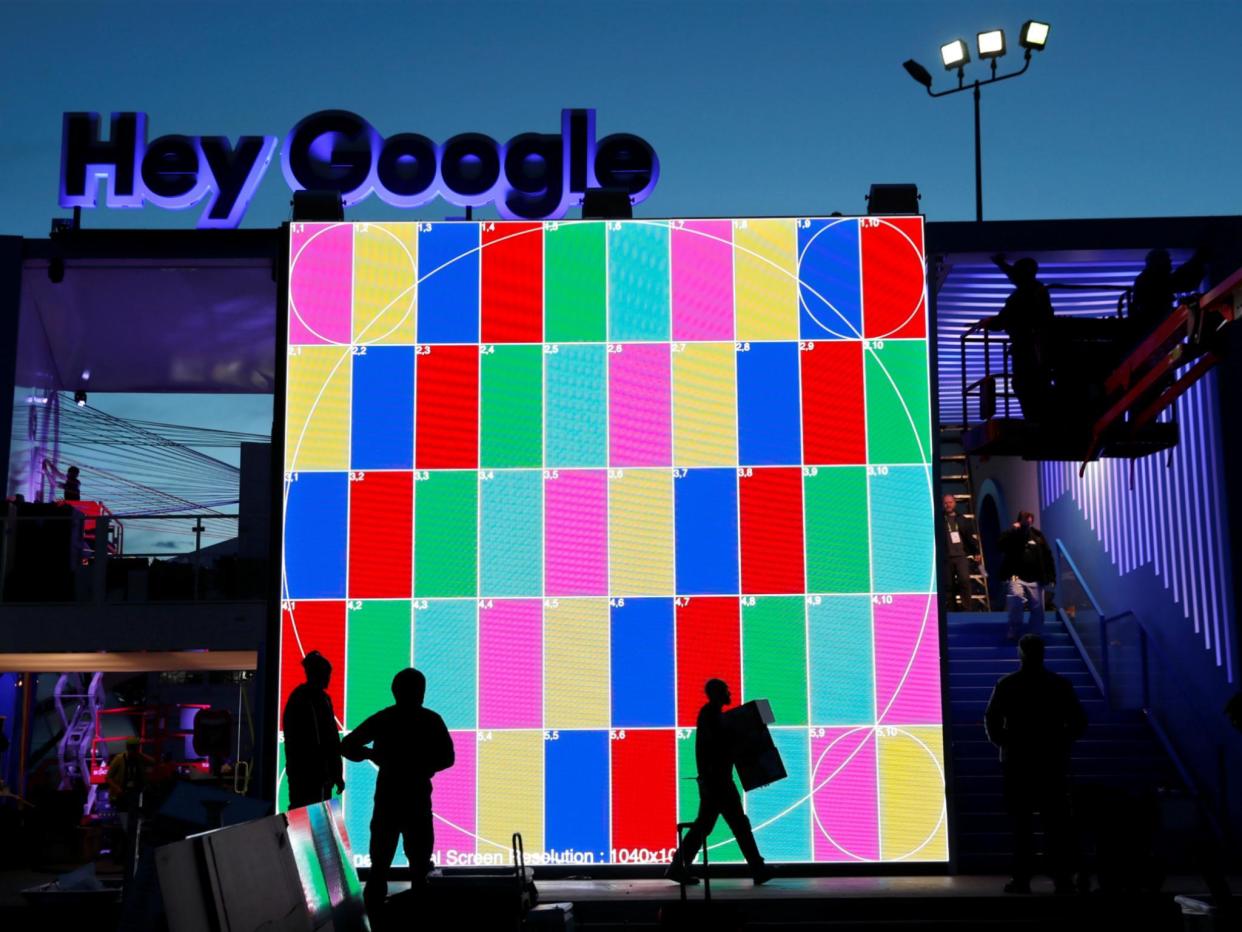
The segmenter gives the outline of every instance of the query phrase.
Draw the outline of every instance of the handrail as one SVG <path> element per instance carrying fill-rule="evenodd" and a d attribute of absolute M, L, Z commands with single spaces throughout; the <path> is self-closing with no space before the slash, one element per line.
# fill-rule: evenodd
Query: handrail
<path fill-rule="evenodd" d="M 1080 570 L 1060 538 L 1056 538 L 1055 542 L 1059 554 L 1067 560 L 1075 576 L 1079 581 L 1083 590 L 1096 613 L 1102 617 L 1104 613 L 1099 601 L 1091 590 Z"/>
<path fill-rule="evenodd" d="M 991 329 L 987 325 L 993 318 L 987 317 L 979 320 L 969 326 L 959 337 L 959 349 L 962 390 L 962 423 L 965 430 L 971 423 L 969 416 L 969 398 L 977 393 L 982 398 L 981 386 L 992 379 L 1011 379 L 1009 368 L 1009 339 L 1007 333 Z M 966 353 L 969 341 L 977 342 L 982 338 L 985 377 L 967 385 Z M 1001 369 L 994 374 L 991 370 L 991 349 L 993 340 L 1001 347 Z M 1005 418 L 1009 418 L 1009 399 L 1013 395 L 1011 387 L 1004 391 Z"/>
<path fill-rule="evenodd" d="M 1131 608 L 1109 615 L 1104 613 L 1101 605 L 1062 540 L 1057 537 L 1055 541 L 1058 563 L 1063 558 L 1099 620 L 1101 664 L 1104 670 L 1098 670 L 1064 607 L 1058 603 L 1056 609 L 1077 649 L 1101 691 L 1107 704 L 1112 707 L 1109 670 L 1109 626 L 1127 617 L 1134 619 L 1139 635 L 1141 682 L 1141 710 L 1152 730 L 1192 797 L 1201 800 L 1206 796 L 1201 788 L 1203 781 L 1196 778 L 1152 704 L 1148 667 L 1154 655 L 1148 648 L 1148 641 L 1153 637 L 1149 624 Z M 1162 657 L 1157 666 L 1164 680 L 1168 680 L 1181 701 L 1202 726 L 1203 722 L 1196 704 L 1186 693 L 1182 685 L 1183 675 Z M 1201 806 L 1203 811 L 1219 837 L 1226 837 L 1227 827 L 1212 806 Z M 1227 792 L 1227 776 L 1220 779 L 1214 796 L 1221 797 Z M 1218 743 L 1216 756 L 1220 758 L 1220 747 Z M 1061 574 L 1059 564 L 1057 570 L 1058 582 Z"/>
<path fill-rule="evenodd" d="M 1109 695 L 1109 688 L 1104 678 L 1096 667 L 1080 637 L 1071 619 L 1062 607 L 1057 606 L 1056 610 L 1062 621 L 1071 640 L 1074 644 L 1100 692 L 1106 699 Z"/>

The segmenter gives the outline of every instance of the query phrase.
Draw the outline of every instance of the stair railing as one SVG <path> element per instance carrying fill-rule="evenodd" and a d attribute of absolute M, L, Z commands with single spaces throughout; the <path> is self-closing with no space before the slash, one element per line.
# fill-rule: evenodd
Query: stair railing
<path fill-rule="evenodd" d="M 1160 652 L 1148 649 L 1152 637 L 1148 623 L 1131 609 L 1106 615 L 1062 540 L 1055 540 L 1056 576 L 1055 609 L 1110 708 L 1141 710 L 1190 794 L 1206 804 L 1202 807 L 1218 836 L 1225 839 L 1230 822 L 1228 815 L 1229 769 L 1227 748 L 1219 742 L 1214 745 L 1211 765 L 1192 769 L 1161 709 L 1175 704 L 1195 725 L 1196 737 L 1206 739 L 1216 731 L 1208 726 L 1194 701 L 1185 693 L 1182 676 Z M 1214 781 L 1205 773 L 1207 769 L 1216 771 Z"/>

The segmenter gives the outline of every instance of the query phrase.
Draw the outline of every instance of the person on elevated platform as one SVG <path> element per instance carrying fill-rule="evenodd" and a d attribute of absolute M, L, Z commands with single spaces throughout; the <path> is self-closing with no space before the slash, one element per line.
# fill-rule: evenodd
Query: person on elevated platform
<path fill-rule="evenodd" d="M 1127 327 L 1130 346 L 1136 346 L 1162 322 L 1174 308 L 1176 294 L 1193 290 L 1198 287 L 1205 276 L 1206 250 L 1198 249 L 1189 260 L 1174 271 L 1169 253 L 1164 249 L 1154 249 L 1147 253 L 1144 269 L 1134 282 Z"/>
<path fill-rule="evenodd" d="M 1024 419 L 1041 423 L 1049 413 L 1052 390 L 1053 349 L 1051 335 L 1054 313 L 1048 290 L 1038 279 L 1038 263 L 1034 258 L 1024 257 L 1011 264 L 1003 254 L 996 254 L 991 259 L 1015 287 L 999 314 L 983 323 L 986 330 L 1004 330 L 1009 338 L 1012 369 L 1012 388 L 1021 405 Z"/>
<path fill-rule="evenodd" d="M 65 480 L 62 484 L 65 501 L 82 501 L 82 496 L 79 475 L 80 471 L 77 466 L 70 466 L 67 471 Z"/>

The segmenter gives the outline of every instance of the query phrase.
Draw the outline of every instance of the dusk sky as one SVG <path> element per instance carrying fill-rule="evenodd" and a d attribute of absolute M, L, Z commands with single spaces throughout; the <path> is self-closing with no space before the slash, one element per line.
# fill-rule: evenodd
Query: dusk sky
<path fill-rule="evenodd" d="M 973 218 L 973 161 L 970 93 L 933 101 L 900 67 L 911 56 L 930 68 L 938 90 L 956 82 L 939 64 L 939 44 L 989 28 L 1005 28 L 1011 49 L 1000 71 L 1021 67 L 1018 29 L 1029 17 L 1051 22 L 1050 41 L 1025 75 L 983 91 L 984 216 L 997 219 L 1241 214 L 1238 46 L 1242 4 L 1231 2 L 1114 2 L 1107 0 L 992 2 L 740 2 L 585 0 L 574 2 L 328 2 L 47 2 L 6 0 L 0 50 L 6 79 L 0 103 L 0 233 L 45 236 L 52 217 L 68 214 L 56 205 L 62 112 L 136 110 L 149 113 L 148 134 L 286 134 L 299 119 L 316 110 L 341 107 L 364 115 L 381 133 L 418 132 L 438 141 L 472 130 L 504 140 L 520 132 L 557 132 L 562 107 L 596 107 L 599 136 L 624 130 L 646 137 L 661 158 L 661 182 L 637 213 L 646 217 L 792 215 L 865 212 L 864 195 L 872 182 L 916 182 L 923 210 L 932 221 Z M 267 432 L 269 398 L 136 399 L 93 399 L 118 414 Z M 176 213 L 151 207 L 136 211 L 84 211 L 88 227 L 192 227 L 202 207 Z M 288 218 L 289 193 L 275 159 L 243 223 L 273 227 Z M 440 201 L 418 211 L 397 212 L 373 198 L 351 209 L 350 218 L 437 218 L 462 212 Z M 972 61 L 966 76 L 986 76 L 986 66 Z"/>
<path fill-rule="evenodd" d="M 642 216 L 753 215 L 861 212 L 871 182 L 916 182 L 929 220 L 969 219 L 974 215 L 970 94 L 932 101 L 900 68 L 912 56 L 932 70 L 938 90 L 953 82 L 937 61 L 939 44 L 989 28 L 1005 28 L 1011 49 L 1000 70 L 1019 68 L 1018 28 L 1029 17 L 1051 22 L 1050 41 L 1026 75 L 983 91 L 985 214 L 989 219 L 1224 214 L 1241 212 L 1238 37 L 1242 32 L 1242 4 L 1233 2 L 1112 2 L 1108 0 L 993 2 L 725 2 L 589 0 L 574 2 L 261 2 L 55 3 L 7 0 L 0 54 L 7 76 L 0 114 L 0 189 L 6 234 L 45 235 L 56 206 L 62 111 L 138 109 L 150 114 L 149 134 L 284 134 L 307 113 L 326 108 L 354 109 L 384 133 L 419 132 L 437 141 L 468 130 L 504 139 L 523 131 L 556 132 L 562 106 L 595 107 L 600 135 L 627 130 L 649 139 L 662 160 L 661 183 L 639 211 Z M 288 216 L 288 191 L 274 162 L 244 223 L 273 226 Z M 88 226 L 191 226 L 198 214 L 144 210 L 86 212 Z M 355 218 L 397 216 L 373 198 L 350 211 Z M 437 201 L 418 215 L 436 218 L 461 211 Z M 966 76 L 986 75 L 986 66 L 973 61 Z"/>

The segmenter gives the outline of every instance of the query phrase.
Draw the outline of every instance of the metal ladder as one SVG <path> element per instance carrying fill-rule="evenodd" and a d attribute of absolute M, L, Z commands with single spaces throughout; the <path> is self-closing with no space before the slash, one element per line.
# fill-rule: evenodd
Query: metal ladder
<path fill-rule="evenodd" d="M 971 611 L 991 611 L 990 596 L 988 589 L 988 576 L 978 529 L 970 459 L 962 444 L 963 426 L 956 424 L 941 424 L 940 428 L 938 469 L 942 495 L 951 493 L 958 503 L 958 512 L 972 521 L 974 529 L 973 538 L 976 549 L 981 557 L 980 561 L 972 566 Z M 941 505 L 937 500 L 936 513 L 939 520 Z"/>

